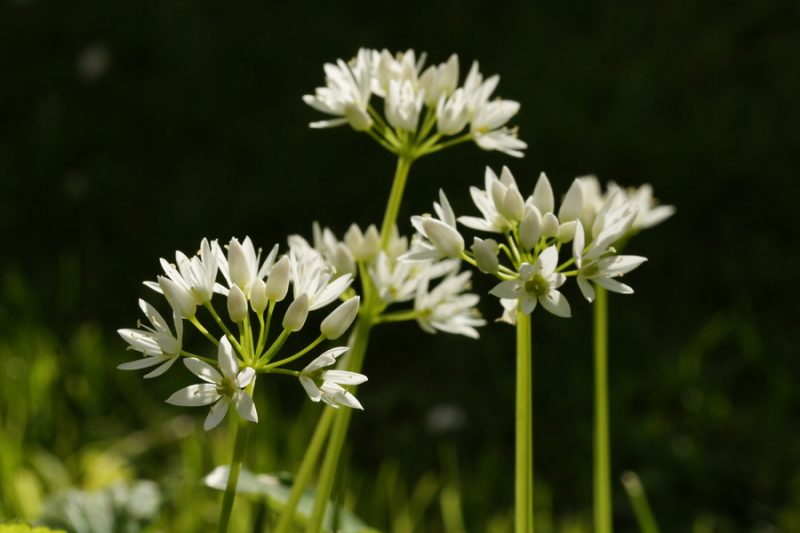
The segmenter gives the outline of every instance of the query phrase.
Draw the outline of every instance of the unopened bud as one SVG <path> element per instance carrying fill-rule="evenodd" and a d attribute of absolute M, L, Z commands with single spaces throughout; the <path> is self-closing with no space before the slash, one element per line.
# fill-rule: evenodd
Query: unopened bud
<path fill-rule="evenodd" d="M 243 292 L 239 288 L 236 284 L 230 290 L 227 301 L 227 307 L 230 318 L 235 323 L 239 323 L 243 321 L 247 315 L 248 309 L 248 304 Z"/>
<path fill-rule="evenodd" d="M 247 288 L 248 283 L 255 274 L 251 269 L 246 253 L 243 247 L 236 238 L 232 238 L 228 246 L 228 255 L 229 275 L 232 283 L 243 289 Z"/>
<path fill-rule="evenodd" d="M 571 221 L 563 223 L 559 226 L 558 231 L 556 237 L 559 242 L 566 243 L 570 242 L 574 237 L 576 229 L 577 220 L 571 220 Z"/>
<path fill-rule="evenodd" d="M 552 213 L 547 213 L 542 220 L 542 235 L 547 238 L 554 237 L 557 235 L 559 226 L 558 220 L 556 216 Z"/>
<path fill-rule="evenodd" d="M 542 234 L 542 218 L 538 209 L 534 206 L 529 206 L 525 216 L 519 226 L 519 234 L 520 242 L 525 250 L 530 250 L 534 248 L 539 241 Z"/>
<path fill-rule="evenodd" d="M 482 239 L 475 237 L 473 243 L 472 250 L 478 267 L 482 272 L 490 274 L 496 273 L 499 267 L 499 262 L 497 256 L 497 246 L 492 247 L 488 242 Z"/>
<path fill-rule="evenodd" d="M 268 304 L 268 299 L 266 295 L 266 283 L 260 278 L 256 278 L 251 289 L 250 298 L 251 305 L 254 311 L 259 314 L 263 313 Z"/>
<path fill-rule="evenodd" d="M 445 256 L 457 258 L 461 256 L 465 246 L 463 238 L 454 228 L 438 220 L 427 217 L 421 223 L 426 235 L 436 249 Z"/>
<path fill-rule="evenodd" d="M 499 207 L 502 215 L 511 220 L 519 221 L 524 217 L 525 211 L 525 205 L 524 200 L 515 184 L 513 184 L 507 188 L 502 205 L 497 207 Z"/>
<path fill-rule="evenodd" d="M 290 304 L 285 313 L 282 324 L 285 329 L 295 332 L 300 330 L 303 326 L 307 318 L 309 310 L 309 305 L 307 293 L 303 293 Z"/>
<path fill-rule="evenodd" d="M 288 258 L 284 256 L 273 266 L 265 285 L 265 294 L 268 299 L 278 302 L 283 300 L 287 293 L 290 280 L 290 267 Z"/>
<path fill-rule="evenodd" d="M 323 336 L 328 339 L 333 340 L 338 338 L 345 333 L 357 316 L 361 297 L 355 296 L 342 303 L 327 316 L 321 323 L 320 330 Z"/>
<path fill-rule="evenodd" d="M 572 183 L 565 197 L 559 210 L 558 217 L 561 222 L 568 222 L 576 219 L 580 217 L 583 211 L 583 190 L 579 180 L 575 179 Z"/>

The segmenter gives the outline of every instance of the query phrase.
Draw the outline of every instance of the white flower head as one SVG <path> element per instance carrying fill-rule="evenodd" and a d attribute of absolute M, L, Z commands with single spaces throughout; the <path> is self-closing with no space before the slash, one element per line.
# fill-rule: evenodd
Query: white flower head
<path fill-rule="evenodd" d="M 301 384 L 312 401 L 317 402 L 322 401 L 335 408 L 343 406 L 364 410 L 362 406 L 355 396 L 346 390 L 342 385 L 358 385 L 367 381 L 367 377 L 358 373 L 341 370 L 322 370 L 326 367 L 333 365 L 338 357 L 346 351 L 348 347 L 336 347 L 325 352 L 310 362 L 301 372 L 299 378 Z"/>
<path fill-rule="evenodd" d="M 591 303 L 595 297 L 595 292 L 590 281 L 603 287 L 610 291 L 625 294 L 630 294 L 634 292 L 631 287 L 616 280 L 639 266 L 647 260 L 645 257 L 628 255 L 605 255 L 598 258 L 587 257 L 584 242 L 584 231 L 580 222 L 576 228 L 573 244 L 573 255 L 578 272 L 577 277 L 577 283 L 583 295 Z"/>
<path fill-rule="evenodd" d="M 354 60 L 348 64 L 339 59 L 336 64 L 325 64 L 324 69 L 326 76 L 326 85 L 316 89 L 315 94 L 303 96 L 303 101 L 310 106 L 324 113 L 338 117 L 332 119 L 314 122 L 309 125 L 313 128 L 322 128 L 333 127 L 349 123 L 356 131 L 363 131 L 369 129 L 372 125 L 372 120 L 367 110 L 369 102 L 372 79 L 371 51 L 365 49 L 361 49 Z"/>
<path fill-rule="evenodd" d="M 512 227 L 512 220 L 508 215 L 515 215 L 519 217 L 521 209 L 523 216 L 525 206 L 514 178 L 511 172 L 507 167 L 503 166 L 499 179 L 492 169 L 487 166 L 484 175 L 484 191 L 474 186 L 470 188 L 470 194 L 475 205 L 481 213 L 482 217 L 462 216 L 458 218 L 458 222 L 472 229 L 495 233 L 504 233 Z"/>
<path fill-rule="evenodd" d="M 183 322 L 177 312 L 173 311 L 174 335 L 166 321 L 156 309 L 141 298 L 138 304 L 151 326 L 139 324 L 142 329 L 119 329 L 118 333 L 129 345 L 129 349 L 141 352 L 145 357 L 118 365 L 117 369 L 126 370 L 138 370 L 159 365 L 156 369 L 146 374 L 144 378 L 151 378 L 159 376 L 166 372 L 174 363 L 180 355 L 182 346 Z"/>
<path fill-rule="evenodd" d="M 428 333 L 434 333 L 438 330 L 449 333 L 462 335 L 472 338 L 479 338 L 479 333 L 475 328 L 485 325 L 486 321 L 481 317 L 476 307 L 479 301 L 479 295 L 465 292 L 471 287 L 470 282 L 471 272 L 467 271 L 459 274 L 450 274 L 429 291 L 429 277 L 425 275 L 419 284 L 414 303 L 415 310 L 418 314 L 417 321 L 421 328 Z"/>
<path fill-rule="evenodd" d="M 165 402 L 181 406 L 203 406 L 213 404 L 204 424 L 204 428 L 207 432 L 217 426 L 224 418 L 231 403 L 235 405 L 237 412 L 241 418 L 253 422 L 258 422 L 256 409 L 251 396 L 245 390 L 255 378 L 255 371 L 252 367 L 240 368 L 229 341 L 223 336 L 220 340 L 218 352 L 218 370 L 208 363 L 195 358 L 186 358 L 184 363 L 188 369 L 206 383 L 191 385 L 172 394 Z"/>
<path fill-rule="evenodd" d="M 294 299 L 297 300 L 301 294 L 306 294 L 308 301 L 308 309 L 313 310 L 323 307 L 338 298 L 352 283 L 352 274 L 346 274 L 336 277 L 334 269 L 324 258 L 321 254 L 312 248 L 298 244 L 302 239 L 294 239 L 290 244 L 289 261 Z"/>
<path fill-rule="evenodd" d="M 557 290 L 567 280 L 564 275 L 556 271 L 558 260 L 558 249 L 554 246 L 550 246 L 540 254 L 534 265 L 524 262 L 519 266 L 518 278 L 500 282 L 489 293 L 502 299 L 518 299 L 523 312 L 527 314 L 531 313 L 539 303 L 549 312 L 561 317 L 567 317 L 571 316 L 570 306 L 565 297 Z"/>

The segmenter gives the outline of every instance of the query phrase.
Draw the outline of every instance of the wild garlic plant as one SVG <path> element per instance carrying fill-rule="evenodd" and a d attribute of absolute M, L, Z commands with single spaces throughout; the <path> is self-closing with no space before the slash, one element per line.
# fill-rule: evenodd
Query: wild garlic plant
<path fill-rule="evenodd" d="M 140 323 L 138 328 L 118 330 L 131 349 L 141 353 L 142 357 L 118 366 L 124 370 L 152 369 L 143 377 L 152 378 L 162 375 L 180 358 L 187 369 L 201 381 L 177 391 L 165 400 L 170 404 L 189 407 L 211 406 L 203 427 L 210 432 L 232 410 L 238 421 L 233 454 L 221 507 L 218 531 L 227 531 L 241 464 L 247 445 L 249 423 L 258 423 L 258 415 L 253 396 L 258 374 L 274 374 L 295 377 L 312 401 L 325 403 L 334 408 L 344 407 L 362 409 L 360 402 L 344 387 L 363 383 L 368 379 L 360 373 L 332 368 L 337 358 L 349 349 L 345 346 L 332 348 L 319 354 L 298 371 L 286 367 L 314 350 L 322 341 L 339 339 L 356 319 L 360 300 L 359 296 L 350 296 L 321 321 L 319 336 L 305 347 L 287 354 L 286 343 L 290 336 L 303 328 L 310 312 L 327 306 L 342 297 L 352 283 L 352 274 L 336 275 L 320 255 L 294 246 L 279 258 L 276 244 L 263 259 L 248 236 L 241 242 L 234 237 L 227 245 L 227 252 L 215 241 L 202 240 L 198 253 L 190 257 L 178 250 L 173 263 L 161 258 L 162 274 L 144 284 L 165 298 L 171 310 L 173 327 L 154 306 L 142 299 L 138 302 L 149 324 Z M 212 344 L 216 351 L 216 359 L 189 352 L 184 347 L 184 322 L 189 323 Z M 277 334 L 271 335 L 272 323 L 287 300 Z M 224 300 L 225 312 L 217 311 L 218 300 Z"/>
<path fill-rule="evenodd" d="M 649 185 L 630 193 L 612 184 L 605 195 L 599 195 L 599 184 L 594 176 L 575 179 L 557 209 L 554 192 L 546 175 L 542 173 L 528 198 L 523 196 L 511 171 L 505 166 L 498 177 L 490 168 L 486 169 L 483 189 L 471 187 L 469 192 L 481 216 L 456 216 L 444 192 L 440 190 L 439 201 L 434 203 L 434 214 L 411 217 L 418 234 L 410 251 L 400 259 L 411 262 L 441 258 L 460 258 L 500 281 L 489 293 L 500 299 L 503 311 L 499 320 L 515 325 L 517 341 L 515 459 L 515 532 L 533 532 L 532 392 L 531 315 L 538 306 L 557 317 L 571 317 L 571 308 L 562 290 L 568 278 L 573 277 L 585 298 L 590 302 L 607 290 L 624 294 L 634 291 L 619 279 L 643 263 L 644 257 L 620 254 L 617 246 L 639 228 L 657 223 L 671 214 L 671 207 L 654 207 Z M 474 237 L 470 248 L 466 247 L 459 223 L 466 228 L 497 235 L 497 239 Z M 595 449 L 595 462 L 608 462 L 608 444 Z M 607 437 L 607 413 L 603 419 L 605 429 L 596 428 L 598 442 L 602 433 Z M 561 250 L 566 246 L 569 251 L 565 257 Z M 598 458 L 598 450 L 607 456 Z M 608 396 L 605 387 L 601 395 Z"/>
<path fill-rule="evenodd" d="M 313 246 L 343 273 L 358 275 L 361 281 L 362 301 L 357 322 L 348 342 L 349 350 L 338 367 L 360 373 L 372 328 L 380 323 L 415 319 L 425 331 L 444 331 L 476 337 L 475 327 L 483 323 L 474 310 L 478 296 L 465 294 L 469 283 L 469 273 L 457 274 L 458 262 L 436 261 L 414 266 L 399 263 L 398 256 L 406 252 L 408 240 L 398 236 L 395 226 L 411 166 L 418 158 L 473 140 L 481 149 L 498 151 L 520 158 L 527 146 L 507 124 L 519 110 L 519 102 L 491 97 L 499 82 L 499 75 L 484 79 L 477 62 L 473 63 L 463 83 L 459 85 L 459 58 L 454 54 L 444 63 L 425 67 L 425 53 L 418 55 L 412 50 L 395 54 L 388 52 L 361 48 L 353 59 L 324 65 L 325 85 L 302 98 L 307 104 L 332 118 L 310 123 L 311 128 L 326 128 L 348 124 L 354 130 L 365 133 L 398 158 L 395 173 L 380 229 L 372 225 L 364 231 L 352 226 L 341 242 L 327 230 L 317 230 Z M 306 530 L 315 533 L 320 531 L 332 488 L 336 469 L 349 425 L 349 413 L 327 409 L 318 422 L 295 478 L 290 495 L 275 531 L 282 533 L 290 531 L 298 502 L 324 449 L 325 453 L 317 483 L 314 508 Z M 388 306 L 413 301 L 413 308 L 387 312 Z"/>

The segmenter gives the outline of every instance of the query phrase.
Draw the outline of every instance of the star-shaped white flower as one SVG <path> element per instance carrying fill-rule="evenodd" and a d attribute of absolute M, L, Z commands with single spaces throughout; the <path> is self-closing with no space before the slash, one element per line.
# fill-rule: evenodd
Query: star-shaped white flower
<path fill-rule="evenodd" d="M 573 255 L 578 272 L 577 277 L 577 283 L 584 297 L 591 303 L 595 297 L 595 292 L 590 281 L 594 282 L 610 291 L 625 294 L 630 294 L 634 292 L 631 287 L 618 281 L 613 278 L 618 278 L 638 267 L 647 260 L 645 257 L 628 255 L 606 255 L 595 259 L 587 257 L 584 242 L 585 238 L 583 226 L 579 223 L 576 228 L 573 244 Z"/>
<path fill-rule="evenodd" d="M 354 60 L 349 64 L 340 59 L 334 64 L 328 63 L 324 65 L 326 86 L 317 88 L 314 95 L 304 95 L 302 101 L 321 112 L 337 117 L 332 119 L 309 123 L 311 128 L 322 128 L 333 127 L 349 123 L 356 130 L 361 131 L 369 129 L 373 122 L 367 111 L 370 97 L 370 88 L 373 81 L 371 61 L 371 50 L 361 49 Z"/>
<path fill-rule="evenodd" d="M 399 258 L 401 260 L 414 261 L 439 259 L 443 257 L 459 258 L 464 249 L 464 240 L 456 228 L 456 218 L 453 210 L 443 190 L 440 189 L 439 194 L 440 201 L 433 204 L 438 219 L 428 215 L 410 217 L 412 224 L 417 231 L 425 239 L 414 243 L 410 251 Z"/>
<path fill-rule="evenodd" d="M 215 289 L 222 294 L 227 296 L 231 287 L 237 285 L 246 298 L 250 299 L 252 290 L 260 279 L 261 282 L 270 273 L 278 252 L 278 244 L 274 245 L 265 259 L 261 262 L 261 248 L 257 252 L 249 236 L 240 243 L 237 238 L 232 238 L 227 246 L 227 256 L 218 244 L 215 248 L 220 270 L 227 283 L 228 288 L 219 286 Z"/>
<path fill-rule="evenodd" d="M 358 373 L 341 370 L 321 370 L 324 368 L 333 365 L 338 357 L 348 349 L 347 347 L 337 347 L 323 353 L 308 364 L 300 373 L 299 380 L 309 397 L 314 402 L 322 401 L 335 408 L 343 406 L 364 410 L 362 406 L 355 396 L 342 387 L 342 385 L 358 385 L 367 381 L 367 377 Z"/>
<path fill-rule="evenodd" d="M 219 371 L 209 364 L 196 358 L 188 358 L 183 361 L 187 368 L 206 383 L 191 385 L 172 394 L 165 402 L 181 406 L 201 406 L 213 404 L 204 424 L 204 428 L 207 432 L 217 426 L 226 416 L 229 405 L 233 402 L 240 417 L 251 422 L 257 422 L 258 418 L 255 406 L 251 397 L 245 390 L 255 378 L 255 370 L 250 367 L 240 368 L 229 341 L 223 336 L 220 340 L 218 352 L 218 361 Z"/>
<path fill-rule="evenodd" d="M 305 240 L 297 236 L 290 243 L 289 259 L 293 293 L 295 301 L 304 293 L 308 299 L 308 309 L 313 310 L 323 307 L 338 298 L 352 283 L 353 277 L 350 273 L 344 274 L 337 277 L 334 267 L 316 250 L 307 245 L 297 245 Z"/>
<path fill-rule="evenodd" d="M 121 364 L 117 368 L 123 370 L 137 370 L 161 365 L 143 377 L 150 378 L 159 376 L 166 372 L 174 363 L 180 354 L 182 342 L 183 326 L 182 320 L 178 313 L 173 311 L 173 320 L 175 328 L 175 334 L 173 334 L 167 322 L 157 310 L 141 298 L 138 304 L 152 326 L 139 324 L 144 329 L 119 329 L 118 333 L 130 346 L 128 348 L 140 352 L 146 357 Z"/>
<path fill-rule="evenodd" d="M 479 301 L 479 296 L 473 293 L 464 292 L 470 288 L 471 272 L 466 271 L 459 274 L 450 274 L 435 287 L 429 291 L 429 276 L 424 276 L 418 287 L 414 304 L 415 310 L 418 314 L 417 321 L 421 328 L 428 333 L 434 333 L 438 330 L 448 333 L 463 335 L 472 338 L 479 338 L 479 333 L 475 328 L 485 325 L 486 321 L 481 317 L 476 307 Z"/>
<path fill-rule="evenodd" d="M 502 299 L 518 299 L 523 312 L 530 315 L 539 302 L 549 312 L 561 317 L 571 317 L 571 311 L 568 301 L 557 289 L 566 282 L 566 276 L 556 271 L 558 260 L 558 252 L 556 246 L 550 246 L 540 254 L 534 265 L 525 262 L 520 265 L 517 279 L 502 281 L 491 290 L 490 294 Z"/>

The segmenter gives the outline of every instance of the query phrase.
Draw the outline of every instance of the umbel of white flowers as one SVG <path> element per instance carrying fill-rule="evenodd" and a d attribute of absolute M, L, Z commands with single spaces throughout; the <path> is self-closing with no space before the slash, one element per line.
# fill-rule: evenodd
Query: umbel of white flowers
<path fill-rule="evenodd" d="M 252 397 L 257 374 L 281 374 L 297 377 L 313 402 L 323 401 L 334 407 L 344 406 L 362 409 L 361 403 L 343 386 L 361 384 L 368 378 L 352 371 L 322 371 L 348 348 L 339 346 L 324 352 L 300 370 L 287 370 L 284 366 L 305 355 L 324 340 L 335 340 L 343 335 L 357 317 L 360 297 L 345 294 L 352 282 L 352 274 L 339 275 L 318 253 L 307 253 L 293 249 L 279 258 L 276 244 L 262 260 L 261 250 L 257 252 L 248 236 L 242 242 L 234 238 L 227 244 L 227 254 L 216 241 L 203 240 L 197 253 L 190 257 L 179 251 L 175 253 L 175 264 L 161 258 L 163 274 L 145 285 L 164 296 L 172 310 L 173 329 L 154 306 L 143 300 L 138 301 L 149 325 L 140 323 L 138 328 L 117 330 L 131 349 L 142 354 L 141 358 L 119 365 L 124 370 L 154 369 L 143 377 L 150 378 L 162 375 L 181 357 L 188 369 L 204 382 L 183 388 L 168 398 L 167 403 L 184 406 L 212 406 L 204 424 L 207 431 L 221 423 L 232 404 L 242 419 L 257 423 L 258 416 Z M 329 305 L 338 299 L 345 300 L 323 319 L 317 339 L 290 355 L 279 358 L 290 335 L 304 327 L 310 312 Z M 184 350 L 184 320 L 188 322 L 216 348 L 216 359 L 195 355 Z M 277 305 L 287 299 L 290 287 L 292 297 L 283 314 L 282 329 L 275 337 L 269 333 Z M 230 324 L 218 313 L 214 303 L 215 296 L 224 300 Z M 213 336 L 200 317 L 211 320 L 218 332 Z"/>
<path fill-rule="evenodd" d="M 479 334 L 476 328 L 486 324 L 476 307 L 480 296 L 469 292 L 471 272 L 459 272 L 460 259 L 433 258 L 412 263 L 399 261 L 399 257 L 409 251 L 408 238 L 399 236 L 395 227 L 387 248 L 381 250 L 378 232 L 375 226 L 369 226 L 364 232 L 355 224 L 351 225 L 340 241 L 330 229 L 313 224 L 313 245 L 297 234 L 288 239 L 293 254 L 316 254 L 333 266 L 337 276 L 355 276 L 360 279 L 359 272 L 369 277 L 368 285 L 378 295 L 375 323 L 415 320 L 424 331 L 431 333 L 438 331 L 478 338 Z M 412 301 L 411 308 L 401 306 Z"/>
<path fill-rule="evenodd" d="M 504 312 L 500 320 L 515 324 L 517 308 L 529 315 L 539 305 L 559 317 L 571 317 L 570 305 L 560 290 L 569 277 L 574 277 L 584 297 L 591 302 L 595 297 L 594 284 L 616 293 L 629 294 L 634 290 L 619 279 L 646 261 L 644 257 L 618 254 L 618 250 L 633 234 L 663 221 L 674 213 L 674 206 L 657 206 L 650 185 L 626 190 L 611 182 L 604 194 L 596 177 L 586 176 L 575 179 L 557 209 L 554 193 L 548 178 L 542 173 L 529 196 L 524 198 L 510 169 L 503 167 L 499 177 L 487 166 L 483 189 L 471 186 L 470 194 L 481 216 L 456 216 L 443 191 L 434 205 L 435 215 L 412 216 L 412 223 L 419 233 L 413 245 L 400 259 L 407 262 L 428 261 L 445 257 L 463 259 L 501 281 L 489 292 L 500 299 Z M 458 227 L 459 223 L 466 228 L 497 235 L 497 239 L 474 237 L 469 250 Z M 563 245 L 571 242 L 571 255 L 561 262 L 559 258 Z"/>
<path fill-rule="evenodd" d="M 522 157 L 527 144 L 519 139 L 516 128 L 506 127 L 509 120 L 517 114 L 520 106 L 516 101 L 491 97 L 499 82 L 499 75 L 494 75 L 484 79 L 477 62 L 473 63 L 463 83 L 459 85 L 459 60 L 456 54 L 451 55 L 446 63 L 425 67 L 426 53 L 417 56 L 413 50 L 392 55 L 389 51 L 361 48 L 351 61 L 338 60 L 324 65 L 325 85 L 316 89 L 315 93 L 302 97 L 306 104 L 334 118 L 310 123 L 311 128 L 325 128 L 348 124 L 357 131 L 364 131 L 390 151 L 418 157 L 461 142 L 473 141 L 484 150 L 497 150 L 516 157 Z M 372 104 L 376 99 L 383 99 L 382 113 Z"/>

